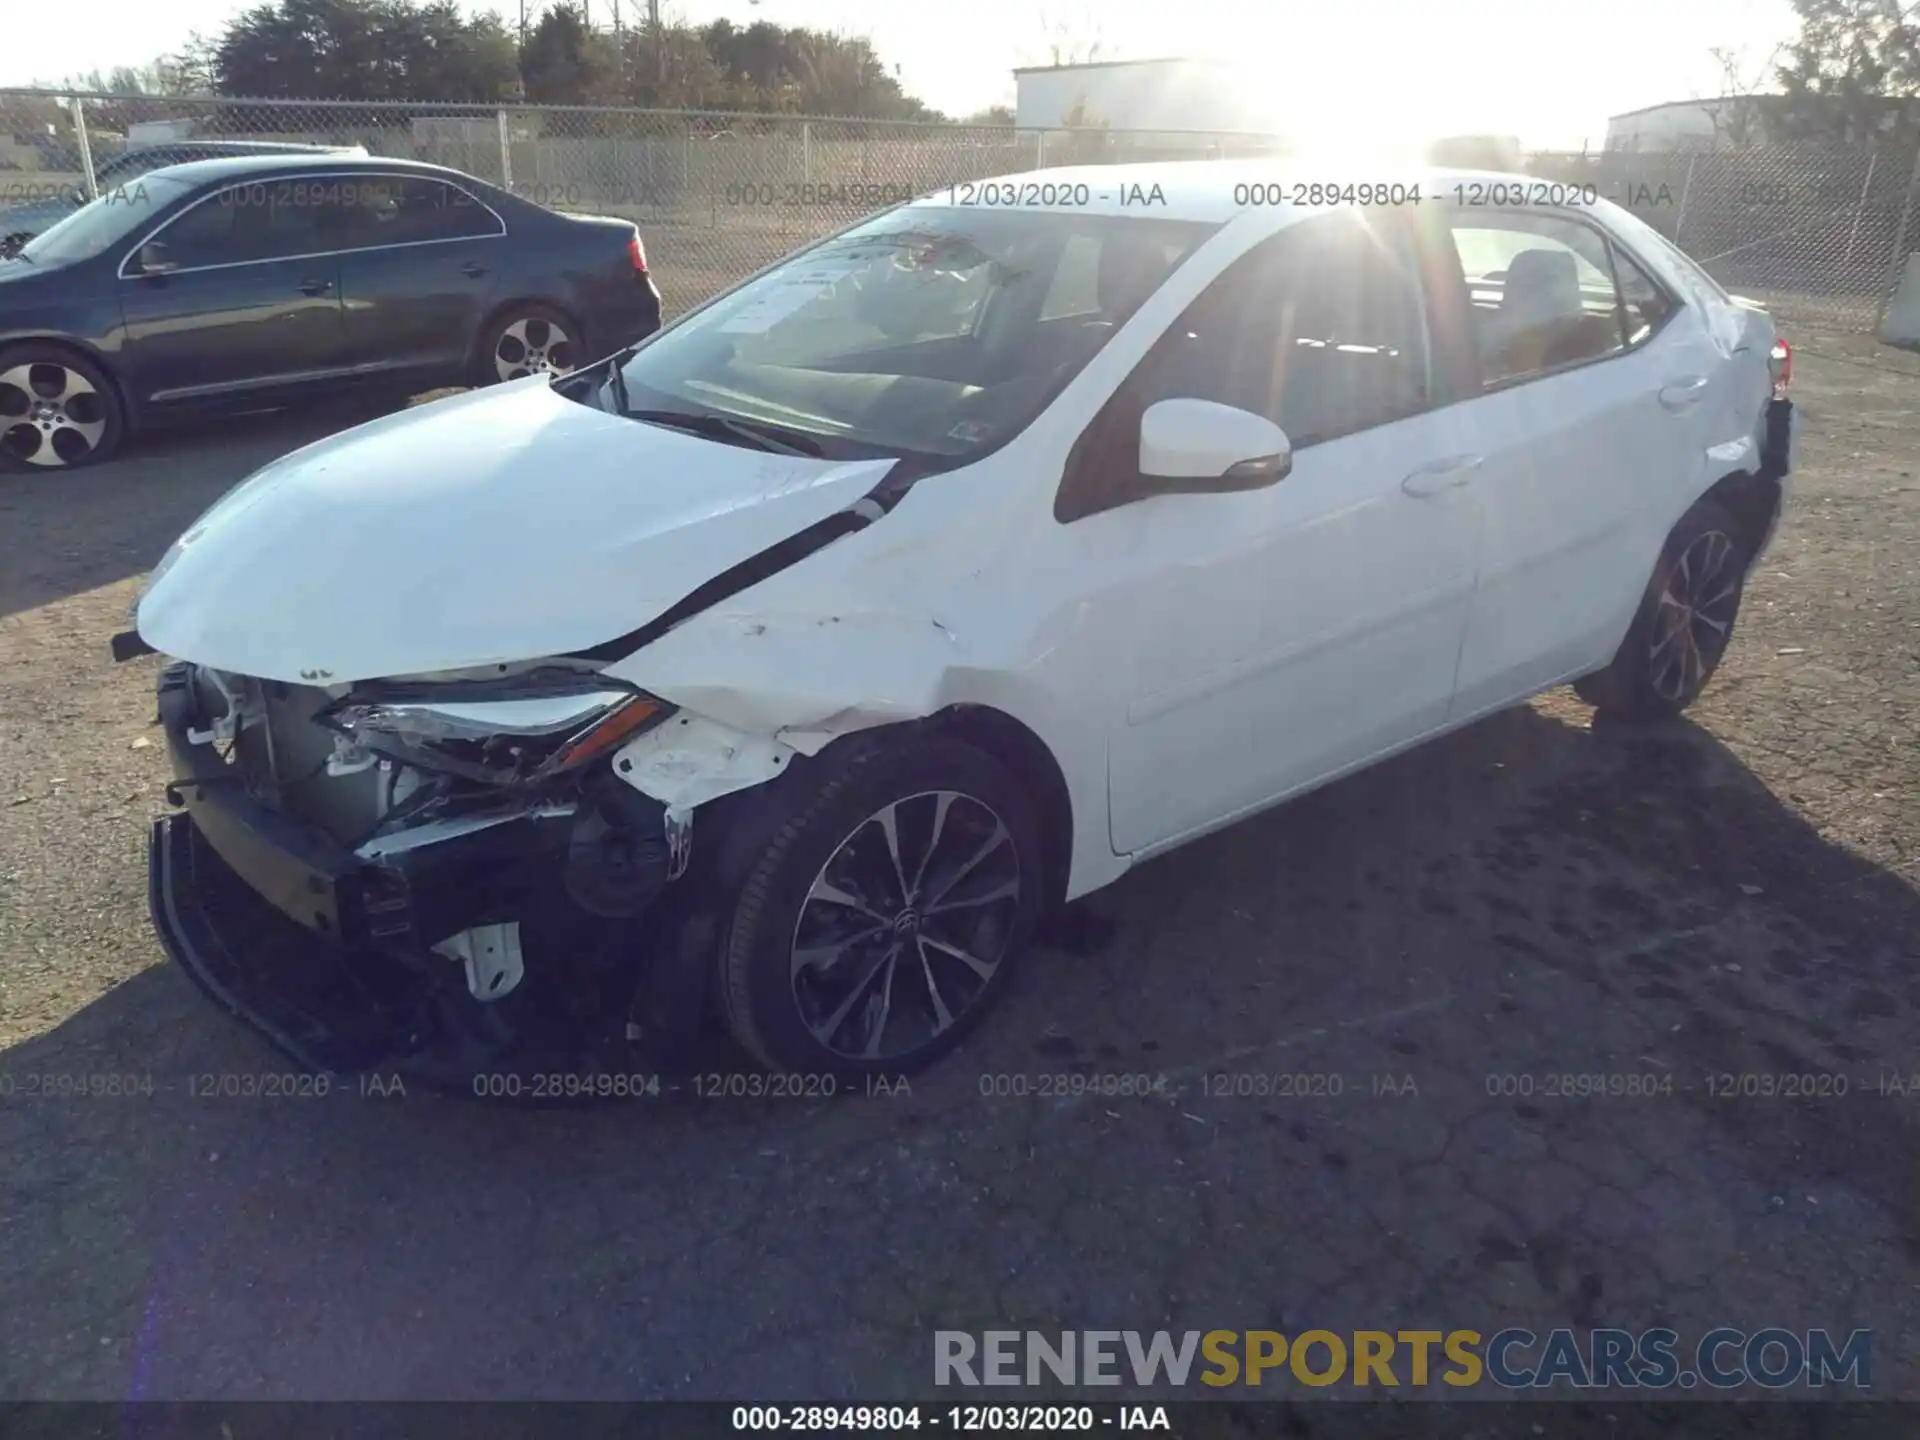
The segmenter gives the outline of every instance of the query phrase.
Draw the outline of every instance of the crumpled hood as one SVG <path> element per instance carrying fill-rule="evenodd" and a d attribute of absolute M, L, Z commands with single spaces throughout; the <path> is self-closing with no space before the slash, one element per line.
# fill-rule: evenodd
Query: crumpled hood
<path fill-rule="evenodd" d="M 261 470 L 214 505 L 163 558 L 138 606 L 137 631 L 157 651 L 223 670 L 291 682 L 329 684 L 532 659 L 590 648 L 640 627 L 713 576 L 860 499 L 892 468 L 891 459 L 838 462 L 745 449 L 622 418 L 568 400 L 535 377 L 392 415 L 295 451 Z"/>

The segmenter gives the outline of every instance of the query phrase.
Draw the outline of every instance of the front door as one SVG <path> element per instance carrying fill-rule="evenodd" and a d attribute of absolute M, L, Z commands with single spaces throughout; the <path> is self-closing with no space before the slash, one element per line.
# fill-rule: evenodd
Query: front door
<path fill-rule="evenodd" d="M 1316 783 L 1444 724 L 1476 569 L 1475 506 L 1448 466 L 1466 464 L 1432 350 L 1410 231 L 1393 215 L 1343 211 L 1292 226 L 1229 268 L 1170 330 L 1094 425 L 1111 427 L 1113 446 L 1084 446 L 1075 463 L 1126 465 L 1146 405 L 1186 395 L 1269 415 L 1286 431 L 1294 449 L 1292 474 L 1267 489 L 1225 495 L 1164 495 L 1086 515 L 1067 526 L 1086 562 L 1117 578 L 1126 699 L 1109 735 L 1112 842 L 1117 853 L 1138 853 L 1171 844 Z"/>
<path fill-rule="evenodd" d="M 223 402 L 258 394 L 262 397 L 336 374 L 343 362 L 343 328 L 337 250 L 340 210 L 337 200 L 309 197 L 305 181 L 296 200 L 292 182 L 270 180 L 223 188 L 174 217 L 154 235 L 170 268 L 163 273 L 141 274 L 137 252 L 122 263 L 119 290 L 127 341 L 123 364 L 137 401 L 146 406 Z"/>

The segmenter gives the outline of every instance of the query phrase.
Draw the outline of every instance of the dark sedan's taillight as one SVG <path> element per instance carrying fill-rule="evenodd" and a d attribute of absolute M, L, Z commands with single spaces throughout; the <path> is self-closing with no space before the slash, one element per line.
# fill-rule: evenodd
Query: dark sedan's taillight
<path fill-rule="evenodd" d="M 646 256 L 641 236 L 636 227 L 631 236 L 628 248 L 628 254 L 633 270 L 638 274 L 645 275 L 648 269 Z"/>

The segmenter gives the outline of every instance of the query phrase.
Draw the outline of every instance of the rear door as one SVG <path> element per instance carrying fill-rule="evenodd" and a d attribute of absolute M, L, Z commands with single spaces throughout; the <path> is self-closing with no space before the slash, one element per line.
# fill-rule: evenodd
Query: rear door
<path fill-rule="evenodd" d="M 329 201 L 318 180 L 272 179 L 224 186 L 175 215 L 147 237 L 163 247 L 170 271 L 142 274 L 137 246 L 122 261 L 117 282 L 127 335 L 123 366 L 136 395 L 145 404 L 187 404 L 242 399 L 336 375 L 343 362 L 343 331 L 337 250 L 342 214 L 337 197 Z"/>
<path fill-rule="evenodd" d="M 1490 709 L 1606 664 L 1625 632 L 1673 519 L 1672 496 L 1685 489 L 1704 462 L 1703 411 L 1715 372 L 1714 353 L 1692 316 L 1596 225 L 1578 213 L 1444 207 L 1428 216 L 1430 240 L 1456 268 L 1453 322 L 1470 336 L 1480 394 L 1461 405 L 1464 447 L 1477 457 L 1471 488 L 1481 512 L 1481 569 L 1460 660 L 1456 704 L 1459 716 Z"/>
<path fill-rule="evenodd" d="M 478 326 L 497 296 L 507 228 L 501 216 L 473 193 L 452 182 L 431 176 L 395 174 L 360 176 L 356 182 L 351 244 L 341 263 L 348 362 L 361 374 L 456 381 Z"/>

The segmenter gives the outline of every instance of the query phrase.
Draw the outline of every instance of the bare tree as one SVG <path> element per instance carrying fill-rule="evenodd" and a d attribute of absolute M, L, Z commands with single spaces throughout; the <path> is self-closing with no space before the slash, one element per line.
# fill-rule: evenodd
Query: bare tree
<path fill-rule="evenodd" d="M 1713 47 L 1709 51 L 1720 71 L 1717 97 L 1707 108 L 1713 129 L 1715 146 L 1724 141 L 1730 148 L 1746 148 L 1765 140 L 1765 103 L 1785 42 L 1777 43 L 1757 62 L 1751 60 L 1747 48 Z"/>
<path fill-rule="evenodd" d="M 1064 15 L 1041 10 L 1040 23 L 1043 38 L 1041 48 L 1049 65 L 1057 66 L 1093 63 L 1101 58 L 1106 48 L 1102 39 L 1100 22 L 1091 7 L 1085 7 L 1076 15 Z"/>

